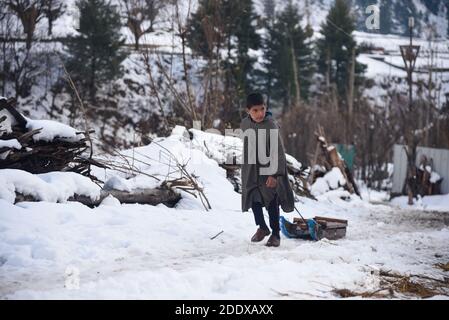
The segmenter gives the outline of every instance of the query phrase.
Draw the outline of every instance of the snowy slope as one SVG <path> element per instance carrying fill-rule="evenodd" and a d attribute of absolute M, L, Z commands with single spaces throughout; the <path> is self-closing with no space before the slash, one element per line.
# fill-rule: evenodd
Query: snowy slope
<path fill-rule="evenodd" d="M 99 97 L 109 99 L 104 105 L 99 107 L 98 113 L 113 114 L 112 119 L 91 121 L 90 128 L 97 128 L 94 142 L 99 145 L 110 140 L 115 140 L 120 146 L 129 147 L 132 142 L 139 145 L 141 136 L 135 130 L 142 122 L 149 123 L 152 116 L 161 114 L 157 99 L 152 93 L 149 79 L 140 53 L 133 52 L 122 64 L 126 72 L 122 78 L 99 89 Z M 399 51 L 399 45 L 408 43 L 408 38 L 396 35 L 384 35 L 359 31 L 354 33 L 357 42 L 362 45 L 368 44 L 376 50 L 369 52 L 364 52 L 357 59 L 368 66 L 366 77 L 374 80 L 374 86 L 365 90 L 365 94 L 373 104 L 382 107 L 387 106 L 392 91 L 398 91 L 407 94 L 406 72 L 401 69 L 403 63 Z M 19 99 L 20 110 L 34 118 L 41 119 L 54 118 L 76 127 L 82 127 L 82 116 L 71 114 L 72 105 L 69 94 L 65 93 L 54 96 L 51 87 L 63 76 L 60 57 L 53 52 L 61 52 L 63 46 L 59 43 L 34 43 L 31 52 L 34 61 L 41 61 L 42 56 L 49 56 L 48 60 L 40 65 L 36 82 L 31 91 L 31 95 L 25 99 Z M 161 56 L 174 63 L 170 70 L 173 74 L 174 86 L 184 90 L 182 79 L 182 62 L 180 57 L 172 54 L 181 51 L 180 41 L 170 29 L 174 20 L 175 10 L 173 6 L 167 6 L 156 26 L 156 32 L 143 37 L 141 43 L 158 46 L 162 56 L 151 55 L 151 63 L 164 108 L 165 112 L 169 111 L 174 99 L 173 94 L 169 89 L 166 80 L 156 69 L 155 63 Z M 440 108 L 445 101 L 445 93 L 449 91 L 449 68 L 448 40 L 441 39 L 430 42 L 425 39 L 426 33 L 421 33 L 415 42 L 423 47 L 417 63 L 418 73 L 414 81 L 422 80 L 427 83 L 429 66 L 442 70 L 433 74 L 434 81 L 438 89 L 436 103 Z M 76 26 L 78 15 L 75 5 L 75 0 L 67 0 L 65 13 L 56 21 L 54 29 L 55 37 L 60 37 L 76 34 Z M 310 0 L 310 22 L 315 30 L 315 37 L 319 37 L 319 26 L 324 20 L 334 0 Z M 198 0 L 181 1 L 180 16 L 184 19 L 197 8 Z M 193 76 L 191 80 L 195 96 L 200 102 L 202 96 L 201 81 Z M 39 22 L 36 32 L 37 37 L 47 38 L 47 21 L 44 19 Z M 192 75 L 205 64 L 203 60 L 188 58 L 188 63 L 192 65 Z M 303 25 L 307 22 L 307 11 L 303 0 L 295 0 L 303 17 Z M 259 14 L 264 15 L 263 0 L 254 0 L 254 7 Z M 128 44 L 132 44 L 133 40 L 128 28 L 123 27 L 121 31 Z M 16 95 L 10 82 L 6 87 L 6 96 Z M 277 10 L 282 9 L 287 1 L 275 0 Z M 15 35 L 22 36 L 20 25 L 16 22 Z M 434 50 L 434 59 L 431 65 L 431 50 Z M 421 11 L 428 11 L 426 8 L 417 4 Z M 259 61 L 264 60 L 259 51 L 253 54 L 259 54 Z M 424 90 L 419 93 L 427 97 L 428 93 Z M 444 22 L 441 17 L 439 24 L 444 26 Z M 111 92 L 117 93 L 110 99 Z M 260 64 L 255 65 L 260 68 Z M 109 105 L 113 107 L 111 111 Z"/>
<path fill-rule="evenodd" d="M 424 18 L 417 19 L 416 37 L 415 44 L 421 45 L 421 53 L 417 63 L 417 69 L 428 70 L 431 58 L 431 49 L 435 52 L 432 68 L 438 68 L 449 69 L 449 55 L 447 51 L 449 44 L 447 37 L 448 22 L 445 9 L 442 3 L 435 4 L 431 7 L 427 7 L 422 0 L 412 0 L 418 14 Z M 378 34 L 378 32 L 367 32 L 366 28 L 358 26 L 360 30 L 354 33 L 358 44 L 369 44 L 375 48 L 384 50 L 380 56 L 362 55 L 359 61 L 368 65 L 368 77 L 376 80 L 380 87 L 380 82 L 392 80 L 385 78 L 390 76 L 401 78 L 405 78 L 405 72 L 400 69 L 403 65 L 402 58 L 399 51 L 399 45 L 408 44 L 409 40 L 407 36 Z M 157 32 L 146 35 L 141 39 L 141 43 L 159 46 L 160 51 L 168 51 L 181 52 L 181 46 L 180 41 L 171 30 L 176 11 L 174 6 L 169 6 L 161 12 L 161 17 L 157 23 Z M 293 0 L 303 18 L 302 22 L 304 26 L 309 22 L 315 32 L 315 37 L 319 37 L 320 26 L 325 20 L 329 10 L 333 6 L 334 0 Z M 67 11 L 58 21 L 55 28 L 60 36 L 75 33 L 77 16 L 75 0 L 66 1 Z M 184 21 L 198 6 L 198 0 L 180 1 L 180 16 Z M 441 83 L 444 88 L 440 92 L 440 105 L 444 101 L 443 96 L 449 89 L 449 71 L 434 76 L 441 78 L 434 80 Z M 365 9 L 362 4 L 367 1 L 356 0 L 353 9 L 355 15 L 362 18 L 366 16 Z M 262 16 L 266 15 L 264 8 L 264 0 L 254 0 L 255 11 Z M 128 28 L 123 27 L 122 32 L 128 44 L 133 44 L 133 37 Z M 280 11 L 286 6 L 287 2 L 282 0 L 274 0 L 276 11 Z M 38 30 L 44 35 L 46 26 L 45 20 L 40 22 Z M 402 3 L 405 7 L 408 1 L 394 0 L 392 4 L 393 8 Z M 401 34 L 405 32 L 403 26 L 396 25 L 393 29 Z M 432 37 L 432 43 L 428 39 L 431 26 L 436 33 Z M 116 4 L 120 10 L 124 10 L 123 5 L 120 5 L 120 1 L 116 0 L 112 2 Z M 394 15 L 399 13 L 393 12 L 393 24 L 399 24 L 398 19 Z M 426 78 L 427 74 L 423 74 L 421 78 Z M 129 66 L 130 62 L 124 62 Z M 377 99 L 373 95 L 371 99 Z M 383 58 L 385 62 L 380 61 Z"/>
<path fill-rule="evenodd" d="M 422 32 L 423 36 L 428 33 L 430 28 L 433 28 L 438 38 L 445 38 L 448 34 L 448 22 L 445 8 L 442 1 L 428 8 L 422 0 L 412 0 L 418 15 L 422 17 L 416 21 L 418 29 Z M 174 45 L 176 47 L 180 45 L 178 41 L 169 30 L 173 27 L 173 21 L 175 21 L 176 11 L 175 6 L 169 5 L 162 10 L 155 26 L 159 31 L 145 37 L 144 43 L 160 45 L 169 48 Z M 328 12 L 334 3 L 334 0 L 293 0 L 292 3 L 297 6 L 300 14 L 303 18 L 303 25 L 309 23 L 316 32 L 318 32 L 321 24 L 325 21 Z M 65 0 L 66 9 L 64 14 L 55 21 L 54 32 L 54 36 L 59 37 L 76 34 L 77 22 L 79 15 L 76 5 L 76 0 Z M 364 5 L 367 1 L 359 0 L 355 0 L 355 4 L 352 8 L 354 16 L 358 18 L 362 22 L 357 25 L 359 31 L 363 32 L 367 31 L 363 22 L 369 15 L 365 13 L 366 8 Z M 189 1 L 179 1 L 179 15 L 182 21 L 183 21 L 198 8 L 198 0 L 191 0 Z M 407 26 L 402 26 L 396 15 L 403 15 L 403 12 L 391 12 L 392 16 L 393 30 L 395 34 L 403 34 L 407 32 Z M 41 20 L 36 29 L 36 34 L 40 37 L 47 37 L 47 21 L 45 18 Z M 265 0 L 254 0 L 254 9 L 262 17 L 266 16 L 264 5 Z M 284 0 L 274 0 L 275 8 L 277 12 L 281 11 L 286 6 L 288 2 Z M 133 37 L 128 28 L 123 27 L 122 32 L 128 43 L 133 44 Z M 125 18 L 125 8 L 121 1 L 117 0 L 112 0 L 111 4 L 116 6 Z M 407 6 L 409 0 L 391 0 L 392 3 Z M 369 3 L 369 5 L 376 4 L 376 0 Z M 16 31 L 19 32 L 20 28 Z"/>
<path fill-rule="evenodd" d="M 432 28 L 436 33 L 438 38 L 445 38 L 448 34 L 448 24 L 447 11 L 444 0 L 434 1 L 432 5 L 428 7 L 423 0 L 413 0 L 413 4 L 416 11 L 416 20 L 417 28 L 422 32 L 428 32 Z M 297 6 L 300 14 L 304 19 L 303 24 L 309 23 L 315 31 L 319 31 L 321 25 L 325 20 L 328 12 L 335 2 L 334 0 L 293 0 L 292 3 Z M 391 33 L 402 35 L 408 31 L 406 21 L 408 17 L 406 8 L 410 5 L 410 0 L 388 0 L 387 2 L 391 5 L 389 14 L 391 15 Z M 364 32 L 368 31 L 365 22 L 372 12 L 366 13 L 367 5 L 375 5 L 380 3 L 380 1 L 352 0 L 352 12 L 357 22 L 357 30 Z M 265 16 L 264 5 L 265 0 L 254 0 L 255 9 L 260 15 Z M 288 1 L 280 0 L 274 0 L 275 6 L 277 11 L 281 10 L 287 5 Z M 381 7 L 380 15 L 386 14 Z"/>
<path fill-rule="evenodd" d="M 404 63 L 400 51 L 399 45 L 409 45 L 409 38 L 395 35 L 383 35 L 360 32 L 355 32 L 354 34 L 358 44 L 373 48 L 371 52 L 366 52 L 359 55 L 358 61 L 367 66 L 365 77 L 374 80 L 375 85 L 371 88 L 366 88 L 364 93 L 370 99 L 372 103 L 380 107 L 387 106 L 389 102 L 388 96 L 395 91 L 407 95 L 408 89 L 407 74 L 404 68 Z M 413 80 L 415 84 L 413 88 L 415 96 L 419 95 L 424 99 L 428 99 L 428 90 L 420 90 L 416 83 L 420 82 L 424 83 L 428 83 L 429 79 L 429 70 L 432 69 L 432 81 L 434 82 L 436 90 L 431 94 L 436 96 L 436 106 L 441 108 L 446 101 L 445 95 L 449 90 L 449 40 L 428 40 L 415 38 L 412 44 L 420 46 L 420 52 L 417 61 Z"/>

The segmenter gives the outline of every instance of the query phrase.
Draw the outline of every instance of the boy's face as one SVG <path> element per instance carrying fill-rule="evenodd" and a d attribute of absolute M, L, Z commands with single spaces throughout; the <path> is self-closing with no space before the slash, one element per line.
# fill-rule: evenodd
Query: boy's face
<path fill-rule="evenodd" d="M 261 123 L 264 119 L 266 114 L 266 107 L 263 103 L 263 105 L 252 106 L 251 108 L 247 109 L 247 112 L 250 116 L 253 121 L 257 123 Z"/>

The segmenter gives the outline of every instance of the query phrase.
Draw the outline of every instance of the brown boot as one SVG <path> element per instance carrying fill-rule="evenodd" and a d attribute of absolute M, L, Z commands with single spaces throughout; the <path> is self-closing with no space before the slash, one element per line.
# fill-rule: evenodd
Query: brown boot
<path fill-rule="evenodd" d="M 251 239 L 252 242 L 261 242 L 264 238 L 270 234 L 270 231 L 259 228 L 258 229 Z"/>
<path fill-rule="evenodd" d="M 280 237 L 279 237 L 275 235 L 271 235 L 268 240 L 266 244 L 266 246 L 271 247 L 279 247 L 280 245 Z"/>

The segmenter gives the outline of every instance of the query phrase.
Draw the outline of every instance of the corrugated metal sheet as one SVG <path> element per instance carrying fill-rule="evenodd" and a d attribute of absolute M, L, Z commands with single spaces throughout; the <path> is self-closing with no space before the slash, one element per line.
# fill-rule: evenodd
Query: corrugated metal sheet
<path fill-rule="evenodd" d="M 418 166 L 421 160 L 421 155 L 426 155 L 429 160 L 433 158 L 433 170 L 437 172 L 443 179 L 441 187 L 441 190 L 443 194 L 449 193 L 449 150 L 443 149 L 438 149 L 422 147 L 417 147 L 417 156 L 416 163 Z M 393 182 L 392 193 L 401 193 L 402 191 L 406 176 L 407 164 L 407 157 L 403 145 L 394 145 L 394 156 L 393 160 L 394 164 Z"/>

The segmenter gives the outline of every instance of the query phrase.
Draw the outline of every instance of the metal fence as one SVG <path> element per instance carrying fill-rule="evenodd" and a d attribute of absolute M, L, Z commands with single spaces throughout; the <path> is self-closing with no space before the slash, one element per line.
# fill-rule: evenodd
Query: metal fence
<path fill-rule="evenodd" d="M 429 160 L 433 158 L 433 171 L 436 171 L 443 179 L 441 186 L 441 192 L 445 194 L 449 193 L 449 150 L 443 149 L 438 149 L 423 147 L 418 147 L 417 150 L 416 164 L 419 165 L 421 159 L 421 155 L 425 155 Z M 405 182 L 407 169 L 407 157 L 403 145 L 394 145 L 394 165 L 393 180 L 392 193 L 401 193 Z"/>

